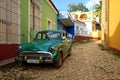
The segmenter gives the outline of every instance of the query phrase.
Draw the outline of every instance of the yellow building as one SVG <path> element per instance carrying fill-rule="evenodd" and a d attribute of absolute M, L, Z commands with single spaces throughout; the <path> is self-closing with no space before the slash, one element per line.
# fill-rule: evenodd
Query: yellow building
<path fill-rule="evenodd" d="M 75 32 L 74 30 L 75 34 L 75 39 L 79 40 L 94 39 L 96 40 L 97 38 L 97 40 L 100 39 L 100 35 L 98 34 L 100 34 L 100 30 L 98 29 L 96 25 L 98 23 L 94 20 L 94 16 L 93 12 L 87 12 L 75 11 L 77 12 L 72 12 L 70 13 L 74 21 L 74 26 L 75 30 L 74 28 Z"/>
<path fill-rule="evenodd" d="M 120 0 L 102 0 L 102 10 L 101 14 L 102 12 L 101 16 L 101 20 L 102 32 L 101 36 L 102 34 L 101 38 L 101 42 L 106 48 L 110 48 L 120 52 L 120 30 L 119 32 L 120 28 L 120 12 L 119 7 L 120 9 L 120 3 L 119 5 L 120 1 Z"/>

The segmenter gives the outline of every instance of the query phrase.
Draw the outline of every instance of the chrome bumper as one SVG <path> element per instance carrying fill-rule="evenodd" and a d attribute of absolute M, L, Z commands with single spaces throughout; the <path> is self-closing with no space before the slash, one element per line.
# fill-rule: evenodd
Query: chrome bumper
<path fill-rule="evenodd" d="M 52 53 L 43 51 L 24 51 L 20 53 L 19 54 L 18 58 L 20 61 L 24 61 L 28 63 L 53 63 L 52 57 Z"/>

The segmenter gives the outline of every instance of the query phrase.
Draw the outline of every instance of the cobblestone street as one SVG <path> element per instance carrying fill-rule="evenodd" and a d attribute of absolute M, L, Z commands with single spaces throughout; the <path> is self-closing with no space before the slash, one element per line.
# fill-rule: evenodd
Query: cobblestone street
<path fill-rule="evenodd" d="M 120 58 L 117 57 L 113 55 L 108 53 L 105 51 L 101 51 L 97 43 L 95 42 L 88 42 L 90 43 L 80 44 L 74 44 L 73 48 L 72 49 L 72 54 L 71 56 L 66 58 L 63 65 L 60 69 L 56 69 L 52 64 L 40 65 L 33 65 L 29 67 L 25 68 L 26 67 L 19 67 L 12 69 L 11 70 L 6 72 L 0 71 L 0 80 L 120 80 Z"/>

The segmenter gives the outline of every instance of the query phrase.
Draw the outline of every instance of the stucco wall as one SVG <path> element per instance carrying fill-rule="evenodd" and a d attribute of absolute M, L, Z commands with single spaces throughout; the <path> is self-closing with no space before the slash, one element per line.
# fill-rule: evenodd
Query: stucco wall
<path fill-rule="evenodd" d="M 25 43 L 28 42 L 28 0 L 21 0 L 21 4 L 19 5 L 21 5 L 20 9 L 21 7 L 20 11 L 21 15 L 20 23 L 21 21 L 20 25 L 21 24 L 20 28 L 21 26 L 21 35 L 20 33 L 21 37 L 21 43 Z"/>
<path fill-rule="evenodd" d="M 41 12 L 42 12 L 40 16 L 41 16 L 41 22 L 42 28 L 41 26 L 42 29 L 41 30 L 49 29 L 47 27 L 47 21 L 48 19 L 51 20 L 52 24 L 52 29 L 57 29 L 57 14 L 55 12 L 47 2 L 47 0 L 37 0 L 41 2 L 42 6 L 41 9 L 42 7 Z M 21 37 L 21 43 L 25 43 L 28 42 L 28 27 L 29 23 L 28 20 L 29 22 L 28 18 L 29 20 L 28 16 L 29 12 L 28 13 L 29 7 L 29 0 L 21 0 L 21 9 L 20 10 L 21 14 L 21 18 L 20 23 L 21 21 L 20 25 L 21 23 L 21 35 L 20 33 Z M 34 34 L 32 28 L 30 31 L 30 35 L 32 38 Z"/>
<path fill-rule="evenodd" d="M 85 25 L 82 23 L 74 22 L 74 31 L 75 29 L 74 33 L 75 31 L 75 36 L 79 36 L 82 35 L 80 36 L 84 35 L 81 33 L 84 31 Z"/>
<path fill-rule="evenodd" d="M 56 29 L 57 27 L 58 26 L 54 27 L 54 23 L 55 24 L 57 25 L 57 14 L 55 12 L 50 6 L 47 2 L 47 0 L 41 0 L 42 6 L 42 16 L 41 14 L 42 18 L 42 23 L 41 21 L 42 25 L 42 30 L 48 29 L 47 26 L 47 19 L 50 19 L 52 22 L 52 29 Z"/>
<path fill-rule="evenodd" d="M 107 19 L 108 33 L 108 46 L 109 48 L 113 48 L 120 51 L 120 36 L 119 38 L 120 34 L 120 30 L 119 32 L 120 28 L 120 14 L 119 16 L 120 12 L 118 9 L 120 6 L 119 4 L 120 2 L 119 0 L 114 1 L 112 0 L 107 0 L 107 3 L 108 11 L 106 11 L 107 12 L 108 12 L 107 16 L 108 15 L 106 19 Z M 106 23 L 105 22 L 105 3 L 104 0 L 102 0 L 102 12 L 101 16 L 102 22 L 101 20 L 102 23 L 101 24 L 102 28 L 101 41 L 104 46 L 105 43 L 104 41 L 105 37 L 104 39 L 105 35 L 104 33 L 105 29 L 106 28 L 104 28 Z"/>
<path fill-rule="evenodd" d="M 120 10 L 118 10 L 120 6 L 119 2 L 120 4 L 120 0 L 114 0 L 116 1 L 110 0 L 109 1 L 109 43 L 110 47 L 115 48 L 120 50 Z"/>
<path fill-rule="evenodd" d="M 98 31 L 92 31 L 92 36 L 93 38 L 97 38 L 100 39 L 101 37 L 101 31 L 97 30 Z"/>

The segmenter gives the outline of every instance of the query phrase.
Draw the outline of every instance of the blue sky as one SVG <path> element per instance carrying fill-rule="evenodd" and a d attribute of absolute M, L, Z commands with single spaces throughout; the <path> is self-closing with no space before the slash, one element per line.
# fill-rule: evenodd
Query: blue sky
<path fill-rule="evenodd" d="M 98 1 L 100 0 L 52 0 L 52 1 L 58 10 L 67 10 L 68 8 L 68 4 L 72 3 L 76 4 L 80 2 L 81 2 L 90 10 L 94 9 L 93 8 L 93 5 L 99 3 Z"/>

